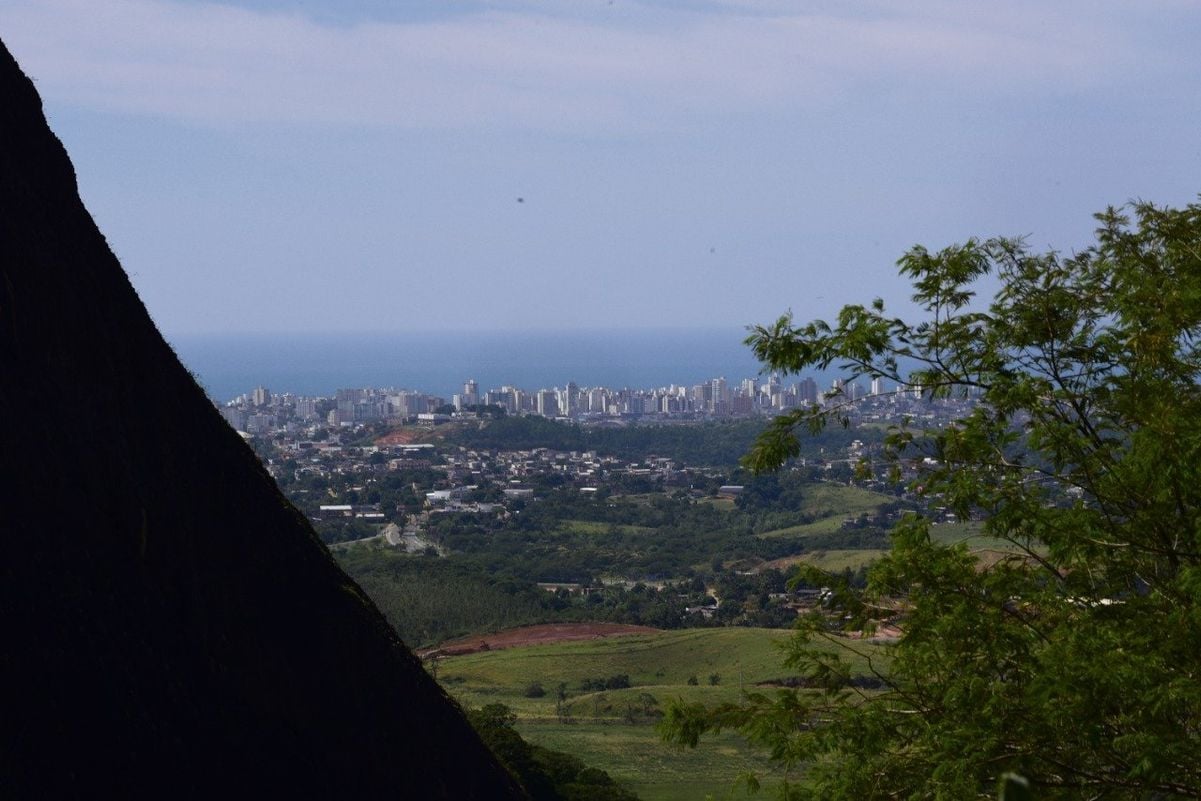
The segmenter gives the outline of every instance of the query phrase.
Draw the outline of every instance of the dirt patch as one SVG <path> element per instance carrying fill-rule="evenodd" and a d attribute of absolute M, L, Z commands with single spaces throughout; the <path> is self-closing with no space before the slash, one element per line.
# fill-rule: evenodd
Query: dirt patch
<path fill-rule="evenodd" d="M 566 641 L 589 640 L 640 633 L 654 633 L 661 630 L 652 627 L 611 623 L 560 623 L 529 626 L 505 630 L 500 632 L 447 641 L 436 648 L 418 652 L 418 657 L 425 658 L 460 655 L 492 650 Z"/>
<path fill-rule="evenodd" d="M 376 439 L 374 443 L 377 447 L 401 446 L 411 444 L 418 441 L 425 432 L 418 429 L 395 429 Z"/>
<path fill-rule="evenodd" d="M 763 572 L 772 569 L 782 571 L 786 571 L 792 567 L 806 560 L 809 554 L 804 554 L 792 556 L 784 557 L 762 563 L 758 568 L 758 572 Z"/>

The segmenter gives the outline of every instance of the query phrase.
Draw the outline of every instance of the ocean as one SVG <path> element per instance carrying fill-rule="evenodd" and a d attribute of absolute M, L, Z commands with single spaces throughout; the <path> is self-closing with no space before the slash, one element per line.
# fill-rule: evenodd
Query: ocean
<path fill-rule="evenodd" d="M 658 329 L 473 332 L 340 333 L 179 335 L 167 337 L 186 366 L 196 374 L 214 400 L 227 401 L 262 384 L 273 392 L 331 396 L 338 388 L 397 387 L 447 397 L 462 390 L 463 381 L 474 378 L 482 393 L 506 384 L 527 390 L 564 386 L 573 381 L 581 387 L 638 388 L 696 384 L 720 376 L 732 384 L 760 375 L 760 366 L 743 342 L 746 332 L 741 329 Z"/>

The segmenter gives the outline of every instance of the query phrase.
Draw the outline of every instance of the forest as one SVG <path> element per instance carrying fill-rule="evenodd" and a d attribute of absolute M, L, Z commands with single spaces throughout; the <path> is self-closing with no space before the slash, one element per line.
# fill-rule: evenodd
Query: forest
<path fill-rule="evenodd" d="M 669 458 L 689 465 L 731 468 L 748 452 L 765 425 L 761 419 L 664 424 L 652 423 L 621 426 L 585 426 L 534 416 L 506 416 L 479 427 L 467 427 L 456 431 L 448 438 L 451 442 L 475 449 L 516 450 L 542 448 L 569 451 L 592 451 L 631 460 L 639 460 L 651 455 Z M 841 449 L 864 433 L 830 429 L 807 444 L 807 453 L 816 454 L 825 449 Z"/>
<path fill-rule="evenodd" d="M 833 549 L 870 551 L 888 548 L 888 529 L 910 501 L 822 482 L 808 472 L 798 470 L 764 477 L 748 477 L 744 493 L 732 503 L 694 497 L 683 491 L 622 496 L 606 492 L 584 493 L 569 487 L 554 488 L 538 500 L 517 503 L 511 513 L 433 515 L 425 533 L 446 555 L 411 555 L 384 548 L 359 546 L 337 551 L 344 568 L 371 594 L 406 640 L 420 646 L 478 631 L 538 622 L 585 620 L 631 623 L 667 628 L 718 625 L 789 626 L 797 615 L 779 598 L 785 591 L 784 572 L 766 566 L 771 560 Z M 800 537 L 773 535 L 818 522 L 826 528 Z M 684 610 L 714 603 L 712 589 L 723 602 L 709 615 L 689 614 Z M 846 581 L 863 583 L 863 567 L 839 572 Z M 830 513 L 831 490 L 835 497 L 852 499 Z M 549 592 L 537 584 L 577 585 Z"/>

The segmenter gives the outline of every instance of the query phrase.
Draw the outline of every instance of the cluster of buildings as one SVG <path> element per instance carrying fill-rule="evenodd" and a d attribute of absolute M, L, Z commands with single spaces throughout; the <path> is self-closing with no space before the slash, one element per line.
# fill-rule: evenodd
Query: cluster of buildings
<path fill-rule="evenodd" d="M 837 379 L 823 391 L 811 377 L 786 385 L 774 374 L 764 381 L 751 378 L 732 384 L 723 377 L 688 386 L 673 385 L 651 389 L 581 387 L 570 381 L 566 386 L 528 391 L 508 385 L 481 392 L 476 381 L 468 379 L 450 399 L 412 390 L 365 388 L 338 389 L 333 397 L 309 397 L 287 394 L 275 395 L 262 386 L 223 405 L 220 411 L 234 429 L 260 435 L 293 425 L 298 428 L 323 423 L 337 428 L 378 420 L 388 420 L 436 423 L 451 419 L 455 415 L 490 407 L 502 409 L 508 415 L 532 415 L 581 421 L 621 418 L 696 419 L 741 417 L 774 413 L 804 405 L 821 404 L 834 397 L 856 401 L 868 397 L 921 399 L 921 387 L 886 388 L 883 379 L 875 379 L 866 386 Z"/>
<path fill-rule="evenodd" d="M 446 453 L 444 465 L 439 467 L 452 485 L 461 485 L 470 482 L 477 483 L 482 479 L 513 486 L 538 476 L 559 475 L 593 492 L 601 481 L 621 474 L 668 480 L 678 479 L 689 473 L 683 466 L 666 457 L 648 456 L 635 462 L 600 454 L 595 451 L 560 451 L 543 447 L 508 451 L 464 450 L 458 453 Z M 532 490 L 506 490 L 506 496 L 516 498 L 531 495 Z M 430 500 L 447 500 L 431 496 Z"/>
<path fill-rule="evenodd" d="M 319 442 L 284 436 L 265 466 L 274 478 L 285 481 L 285 493 L 320 526 L 323 522 L 353 519 L 366 523 L 405 525 L 403 532 L 422 527 L 432 515 L 451 513 L 503 513 L 511 501 L 533 499 L 536 487 L 552 476 L 560 477 L 555 485 L 576 487 L 581 493 L 593 493 L 624 476 L 645 478 L 663 486 L 688 487 L 720 475 L 716 469 L 690 467 L 668 458 L 649 456 L 633 461 L 590 451 L 566 451 L 544 448 L 505 450 L 476 450 L 453 445 L 421 443 L 391 443 L 386 436 L 370 445 L 345 445 L 337 432 Z M 406 515 L 404 508 L 384 507 L 372 500 L 372 487 L 391 472 L 425 468 L 435 479 L 421 490 L 423 508 L 419 517 Z M 303 478 L 329 478 L 328 491 L 311 494 Z M 490 488 L 481 498 L 480 487 Z"/>

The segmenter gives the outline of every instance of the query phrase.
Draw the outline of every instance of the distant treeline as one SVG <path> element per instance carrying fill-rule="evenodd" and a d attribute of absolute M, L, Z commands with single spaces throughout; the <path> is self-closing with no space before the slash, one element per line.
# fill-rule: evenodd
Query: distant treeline
<path fill-rule="evenodd" d="M 388 549 L 355 547 L 337 554 L 344 567 L 365 589 L 408 643 L 422 647 L 458 636 L 538 622 L 585 620 L 631 623 L 670 628 L 704 625 L 783 626 L 796 618 L 769 596 L 783 591 L 783 576 L 772 571 L 745 578 L 737 573 L 778 558 L 831 549 L 886 549 L 892 519 L 910 503 L 882 495 L 862 497 L 862 490 L 820 479 L 831 471 L 810 467 L 755 478 L 738 469 L 721 476 L 745 487 L 736 503 L 699 499 L 687 489 L 620 496 L 607 487 L 590 494 L 568 487 L 546 490 L 538 501 L 514 501 L 507 512 L 433 515 L 423 533 L 448 556 L 407 556 Z M 602 577 L 623 576 L 650 582 L 669 582 L 661 591 L 643 584 L 598 586 Z M 537 582 L 575 584 L 593 588 L 589 593 L 547 592 Z M 716 613 L 703 616 L 685 610 L 713 604 L 707 593 L 715 585 L 722 602 Z M 820 520 L 834 524 L 798 534 L 759 536 Z"/>
<path fill-rule="evenodd" d="M 452 441 L 473 449 L 520 450 L 543 448 L 564 451 L 591 451 L 632 461 L 640 461 L 651 455 L 666 458 L 692 466 L 732 467 L 746 454 L 765 425 L 762 419 L 749 419 L 720 422 L 633 425 L 619 428 L 582 426 L 535 416 L 496 418 L 477 428 L 460 429 L 449 436 Z M 804 440 L 802 454 L 812 457 L 828 453 L 833 457 L 855 439 L 878 439 L 880 435 L 876 429 L 846 429 L 835 427 Z"/>
<path fill-rule="evenodd" d="M 390 558 L 378 552 L 352 550 L 339 556 L 343 568 L 361 585 L 407 644 L 418 647 L 477 632 L 497 630 L 545 621 L 548 617 L 545 594 L 531 582 L 493 579 L 476 566 L 428 557 Z"/>
<path fill-rule="evenodd" d="M 375 602 L 408 645 L 415 647 L 431 646 L 452 638 L 536 623 L 584 621 L 626 623 L 664 628 L 734 625 L 785 627 L 795 622 L 795 615 L 769 596 L 785 589 L 785 574 L 771 569 L 755 575 L 740 574 L 719 564 L 716 571 L 704 571 L 659 588 L 639 583 L 632 586 L 610 585 L 582 594 L 545 591 L 533 582 L 510 575 L 489 575 L 474 561 L 399 554 L 377 549 L 364 549 L 338 554 L 341 564 Z M 716 605 L 709 588 L 715 587 L 723 603 L 710 615 L 686 614 L 685 609 Z"/>
<path fill-rule="evenodd" d="M 639 502 L 589 497 L 563 491 L 503 521 L 488 515 L 441 515 L 426 533 L 451 553 L 447 557 L 408 555 L 382 548 L 354 548 L 337 554 L 345 569 L 368 592 L 408 644 L 425 647 L 458 636 L 541 622 L 605 621 L 673 628 L 712 625 L 788 626 L 796 617 L 768 596 L 784 590 L 784 575 L 771 569 L 750 577 L 737 572 L 770 558 L 826 549 L 887 548 L 889 540 L 880 519 L 866 515 L 835 531 L 808 534 L 800 541 L 786 537 L 756 538 L 755 526 L 805 522 L 805 513 L 773 511 L 758 514 L 662 496 Z M 617 574 L 669 581 L 660 590 L 646 584 L 598 586 L 601 576 Z M 548 592 L 536 582 L 574 583 L 593 588 L 588 593 Z M 714 604 L 709 591 L 715 586 L 722 603 L 716 614 L 702 616 L 685 610 Z M 863 575 L 846 575 L 854 584 L 863 581 Z"/>
<path fill-rule="evenodd" d="M 651 455 L 668 458 L 692 465 L 731 466 L 748 450 L 764 424 L 760 420 L 747 420 L 719 423 L 664 425 L 639 425 L 621 428 L 585 427 L 535 416 L 494 419 L 482 427 L 462 430 L 453 435 L 453 439 L 464 446 L 480 449 L 517 450 L 544 448 L 565 451 L 593 451 L 637 462 Z"/>

